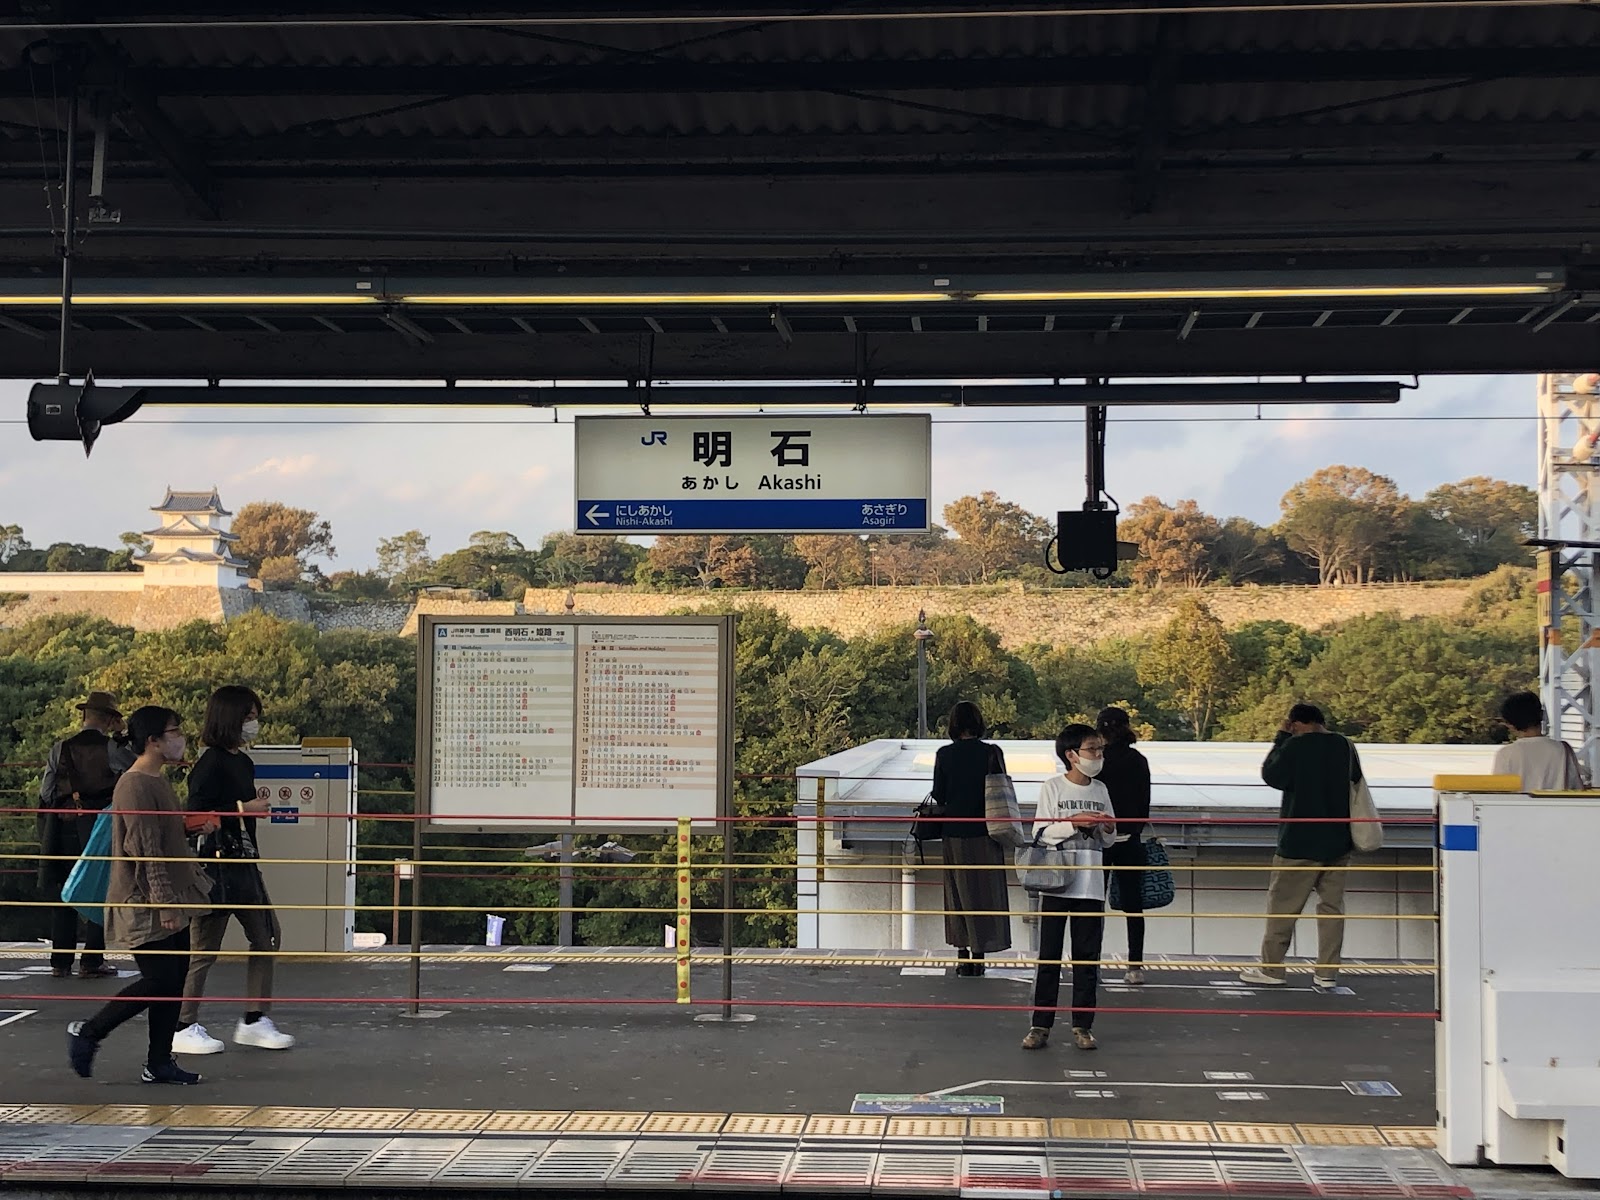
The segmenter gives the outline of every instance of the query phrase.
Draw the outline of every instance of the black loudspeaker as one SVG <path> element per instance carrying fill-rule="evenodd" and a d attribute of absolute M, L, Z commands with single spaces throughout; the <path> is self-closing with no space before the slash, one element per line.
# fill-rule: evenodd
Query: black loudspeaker
<path fill-rule="evenodd" d="M 1057 557 L 1062 571 L 1085 570 L 1108 575 L 1116 570 L 1118 563 L 1118 549 L 1116 527 L 1118 512 L 1108 510 L 1060 511 L 1057 515 Z"/>
<path fill-rule="evenodd" d="M 82 384 L 35 384 L 30 390 L 26 412 L 29 431 L 35 441 L 79 441 L 88 457 L 103 425 L 121 422 L 140 408 L 142 389 L 130 387 L 96 387 L 91 376 Z"/>

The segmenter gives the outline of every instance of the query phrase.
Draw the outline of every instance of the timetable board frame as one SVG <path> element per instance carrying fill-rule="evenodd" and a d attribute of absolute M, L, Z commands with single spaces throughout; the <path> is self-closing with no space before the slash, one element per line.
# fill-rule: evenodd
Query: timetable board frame
<path fill-rule="evenodd" d="M 416 817 L 426 828 L 470 832 L 533 830 L 564 833 L 644 831 L 673 826 L 681 816 L 703 823 L 733 815 L 734 615 L 650 617 L 529 614 L 512 616 L 422 615 L 418 630 Z M 655 787 L 621 781 L 644 772 Z M 508 770 L 519 777 L 508 787 L 503 777 Z"/>

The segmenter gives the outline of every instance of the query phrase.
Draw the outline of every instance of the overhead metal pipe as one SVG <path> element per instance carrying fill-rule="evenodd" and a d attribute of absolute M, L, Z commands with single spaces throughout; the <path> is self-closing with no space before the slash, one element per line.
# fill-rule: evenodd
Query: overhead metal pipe
<path fill-rule="evenodd" d="M 950 385 L 880 382 L 871 389 L 871 407 L 1049 407 L 1392 404 L 1398 402 L 1403 386 L 1395 382 L 1258 383 L 1000 384 Z M 142 406 L 203 406 L 226 405 L 304 407 L 478 406 L 554 408 L 596 407 L 631 408 L 640 405 L 639 392 L 620 386 L 527 387 L 459 386 L 137 385 L 99 389 L 106 393 L 122 393 Z M 773 407 L 857 405 L 861 396 L 855 384 L 760 386 L 674 385 L 657 381 L 649 391 L 650 407 Z"/>

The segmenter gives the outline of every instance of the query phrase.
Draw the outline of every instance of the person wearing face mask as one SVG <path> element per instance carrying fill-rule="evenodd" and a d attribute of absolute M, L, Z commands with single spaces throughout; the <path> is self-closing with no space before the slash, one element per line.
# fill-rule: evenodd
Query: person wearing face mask
<path fill-rule="evenodd" d="M 1032 1025 L 1022 1043 L 1024 1050 L 1044 1049 L 1054 1024 L 1059 1000 L 1063 946 L 1070 926 L 1072 973 L 1072 1032 L 1075 1046 L 1084 1051 L 1098 1048 L 1093 1033 L 1104 926 L 1105 882 L 1104 851 L 1114 843 L 1116 832 L 1113 806 L 1105 786 L 1095 777 L 1101 773 L 1105 744 L 1100 732 L 1086 724 L 1076 723 L 1067 725 L 1056 738 L 1056 754 L 1068 770 L 1043 781 L 1032 830 L 1036 840 L 1074 851 L 1074 869 L 1065 893 L 1040 895 L 1039 957 L 1034 992 Z"/>
<path fill-rule="evenodd" d="M 1128 965 L 1122 979 L 1123 985 L 1138 986 L 1146 982 L 1144 963 L 1145 921 L 1143 914 L 1143 869 L 1148 866 L 1143 833 L 1151 809 L 1152 781 L 1148 759 L 1134 747 L 1137 740 L 1127 710 L 1114 706 L 1101 709 L 1095 723 L 1105 742 L 1104 767 L 1098 778 L 1107 790 L 1118 819 L 1115 843 L 1105 852 L 1108 867 L 1125 868 L 1117 873 L 1116 888 L 1125 919 L 1128 945 Z"/>
<path fill-rule="evenodd" d="M 211 883 L 187 845 L 182 807 L 163 770 L 186 757 L 187 747 L 179 715 L 170 709 L 148 705 L 133 712 L 128 721 L 129 742 L 139 755 L 116 782 L 112 802 L 112 859 L 106 897 L 106 941 L 113 947 L 131 949 L 140 975 L 90 1019 L 68 1025 L 68 1058 L 76 1074 L 88 1078 L 100 1045 L 112 1031 L 141 1012 L 146 1012 L 150 1036 L 142 1082 L 183 1085 L 199 1083 L 201 1076 L 177 1066 L 172 1047 L 188 963 L 189 923 L 193 911 L 208 906 Z M 200 822 L 199 828 L 216 827 L 213 819 Z"/>
<path fill-rule="evenodd" d="M 237 920 L 249 944 L 246 977 L 247 1008 L 234 1030 L 234 1044 L 279 1051 L 293 1047 L 295 1038 L 279 1030 L 269 1016 L 276 954 L 281 944 L 281 931 L 257 863 L 256 816 L 269 812 L 270 800 L 257 798 L 253 761 L 243 748 L 259 736 L 262 706 L 258 695 L 245 686 L 231 685 L 218 688 L 208 700 L 201 739 L 206 747 L 189 774 L 188 810 L 222 814 L 217 832 L 200 839 L 197 850 L 214 882 L 212 910 L 193 920 L 190 936 L 193 952 L 184 989 L 179 1031 L 174 1040 L 175 1054 L 214 1054 L 226 1049 L 198 1020 L 209 972 L 217 960 L 230 919 Z"/>

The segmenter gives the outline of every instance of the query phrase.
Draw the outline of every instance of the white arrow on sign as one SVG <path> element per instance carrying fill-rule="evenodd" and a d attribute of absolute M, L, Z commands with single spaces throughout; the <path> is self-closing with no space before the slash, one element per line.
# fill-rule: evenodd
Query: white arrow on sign
<path fill-rule="evenodd" d="M 598 524 L 598 518 L 609 518 L 612 514 L 608 511 L 600 511 L 597 504 L 592 506 L 585 513 L 586 519 L 592 524 Z"/>

